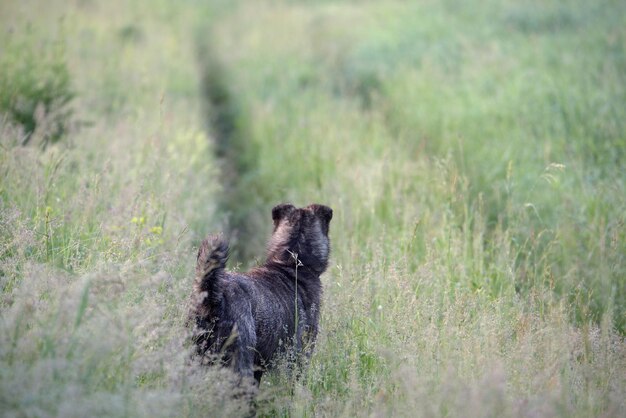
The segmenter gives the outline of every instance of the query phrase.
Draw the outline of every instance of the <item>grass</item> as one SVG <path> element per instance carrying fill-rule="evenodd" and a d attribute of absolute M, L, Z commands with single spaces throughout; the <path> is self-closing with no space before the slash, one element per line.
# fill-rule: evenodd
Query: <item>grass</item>
<path fill-rule="evenodd" d="M 0 45 L 29 44 L 36 53 L 44 38 L 62 42 L 75 97 L 71 103 L 73 124 L 55 144 L 44 143 L 45 131 L 22 148 L 23 128 L 7 118 L 1 119 L 0 272 L 1 283 L 0 408 L 7 416 L 88 415 L 125 416 L 238 416 L 245 409 L 225 371 L 196 369 L 186 361 L 184 316 L 193 273 L 194 247 L 206 232 L 228 228 L 237 251 L 231 265 L 254 264 L 270 231 L 269 209 L 280 201 L 328 203 L 336 212 L 331 227 L 334 261 L 323 278 L 325 292 L 320 335 L 310 368 L 298 383 L 280 369 L 263 382 L 256 402 L 259 416 L 624 416 L 626 387 L 626 254 L 624 153 L 626 8 L 616 1 L 456 2 L 245 2 L 204 5 L 191 1 L 173 4 L 164 0 L 147 3 L 3 5 L 0 16 L 13 24 Z"/>

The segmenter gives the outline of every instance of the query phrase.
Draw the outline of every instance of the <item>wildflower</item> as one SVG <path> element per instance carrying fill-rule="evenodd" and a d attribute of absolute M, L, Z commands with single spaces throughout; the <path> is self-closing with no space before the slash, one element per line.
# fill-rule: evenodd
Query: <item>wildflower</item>
<path fill-rule="evenodd" d="M 146 221 L 145 217 L 141 216 L 142 217 L 134 217 L 131 219 L 131 223 L 138 224 L 136 225 L 140 226 L 144 225 Z"/>

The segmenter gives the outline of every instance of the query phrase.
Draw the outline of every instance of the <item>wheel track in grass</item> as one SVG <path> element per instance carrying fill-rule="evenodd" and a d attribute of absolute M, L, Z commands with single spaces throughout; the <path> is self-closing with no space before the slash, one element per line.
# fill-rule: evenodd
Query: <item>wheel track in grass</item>
<path fill-rule="evenodd" d="M 213 149 L 220 168 L 220 182 L 222 186 L 218 204 L 219 210 L 225 219 L 224 228 L 231 241 L 231 257 L 235 265 L 240 263 L 246 266 L 262 255 L 266 237 L 264 232 L 269 224 L 269 208 L 270 204 L 264 194 L 255 174 L 258 170 L 258 144 L 254 142 L 248 132 L 248 120 L 242 106 L 233 92 L 226 71 L 208 37 L 196 41 L 197 58 L 200 75 L 200 85 L 205 128 L 213 142 Z"/>

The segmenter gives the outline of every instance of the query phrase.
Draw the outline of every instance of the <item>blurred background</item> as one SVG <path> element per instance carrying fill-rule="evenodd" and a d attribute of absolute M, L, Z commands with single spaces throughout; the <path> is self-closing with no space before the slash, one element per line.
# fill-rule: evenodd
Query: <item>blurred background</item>
<path fill-rule="evenodd" d="M 393 1 L 91 1 L 28 1 L 0 3 L 0 369 L 0 410 L 7 416 L 242 416 L 248 407 L 225 371 L 201 369 L 188 362 L 184 323 L 198 242 L 209 232 L 224 231 L 231 239 L 231 268 L 244 269 L 262 262 L 271 227 L 270 210 L 277 202 L 324 203 L 333 208 L 331 266 L 323 278 L 325 292 L 319 340 L 310 367 L 299 381 L 280 368 L 261 385 L 255 405 L 260 416 L 623 416 L 626 412 L 626 174 L 626 3 L 617 0 Z"/>

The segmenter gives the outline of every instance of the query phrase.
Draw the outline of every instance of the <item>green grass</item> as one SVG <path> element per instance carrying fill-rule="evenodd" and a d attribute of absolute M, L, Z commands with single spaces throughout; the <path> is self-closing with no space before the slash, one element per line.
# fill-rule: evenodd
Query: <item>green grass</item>
<path fill-rule="evenodd" d="M 10 45 L 28 45 L 31 58 L 51 39 L 63 45 L 65 64 L 71 76 L 71 128 L 42 151 L 44 132 L 22 148 L 23 127 L 8 117 L 0 118 L 0 280 L 2 284 L 0 350 L 0 409 L 10 416 L 87 415 L 124 416 L 239 416 L 244 407 L 224 371 L 196 369 L 186 361 L 184 318 L 192 279 L 195 247 L 206 232 L 228 229 L 235 251 L 231 265 L 247 266 L 262 258 L 272 205 L 281 202 L 329 204 L 336 213 L 331 225 L 332 263 L 323 280 L 325 291 L 319 339 L 310 367 L 299 382 L 280 369 L 263 381 L 256 401 L 259 416 L 624 416 L 626 388 L 626 178 L 623 173 L 626 144 L 626 8 L 618 1 L 584 1 L 264 2 L 137 2 L 0 6 L 1 21 L 11 22 L 12 31 L 0 34 L 0 59 Z"/>

